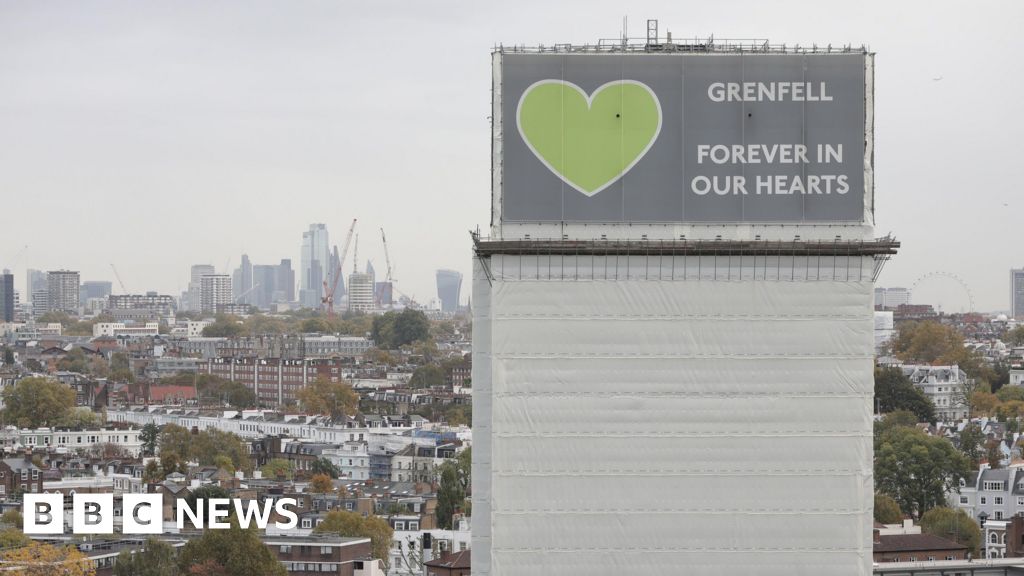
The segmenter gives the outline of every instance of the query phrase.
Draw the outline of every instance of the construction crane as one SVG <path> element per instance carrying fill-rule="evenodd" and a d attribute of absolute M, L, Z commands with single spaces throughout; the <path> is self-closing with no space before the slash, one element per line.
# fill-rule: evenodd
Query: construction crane
<path fill-rule="evenodd" d="M 383 245 L 386 263 L 386 277 L 385 282 L 390 283 L 392 291 L 400 296 L 405 297 L 409 301 L 410 307 L 414 308 L 419 305 L 415 302 L 415 298 L 407 295 L 394 287 L 395 280 L 392 276 L 392 268 L 385 234 L 383 228 L 381 228 L 382 241 Z M 381 302 L 376 303 L 380 306 Z"/>
<path fill-rule="evenodd" d="M 346 237 L 342 250 L 339 255 L 338 266 L 334 272 L 332 284 L 329 288 L 326 278 L 323 283 L 324 293 L 322 297 L 322 306 L 329 316 L 334 316 L 334 311 L 333 306 L 335 293 L 341 276 L 343 272 L 343 263 L 347 253 L 358 220 L 354 218 Z"/>
<path fill-rule="evenodd" d="M 386 263 L 386 275 L 385 282 L 393 282 L 392 275 L 392 270 L 387 244 L 385 233 L 383 228 L 381 228 L 382 242 L 383 245 Z"/>
<path fill-rule="evenodd" d="M 113 263 L 110 263 L 110 267 L 112 268 L 114 275 L 120 286 L 123 294 L 129 294 L 117 270 Z"/>
<path fill-rule="evenodd" d="M 235 297 L 234 302 L 237 303 L 249 294 L 256 290 L 260 285 L 260 283 L 256 283 L 251 287 L 239 295 L 240 296 Z"/>

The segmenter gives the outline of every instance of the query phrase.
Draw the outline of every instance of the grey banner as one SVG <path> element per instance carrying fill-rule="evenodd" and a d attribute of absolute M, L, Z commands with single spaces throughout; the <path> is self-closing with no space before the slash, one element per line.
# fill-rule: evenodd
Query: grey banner
<path fill-rule="evenodd" d="M 863 222 L 865 211 L 865 117 L 865 54 L 515 54 L 505 53 L 501 60 L 502 182 L 495 201 L 501 202 L 501 220 L 511 222 Z M 648 87 L 660 107 L 660 129 L 645 152 L 604 186 L 580 186 L 576 175 L 538 151 L 536 137 L 525 138 L 519 114 L 536 113 L 538 106 L 526 106 L 520 101 L 539 84 L 570 86 L 584 98 L 591 98 L 589 113 L 608 114 L 608 102 L 599 110 L 595 92 L 606 85 L 620 86 L 623 80 Z M 574 129 L 572 121 L 547 115 L 547 125 L 561 121 L 565 131 Z M 575 121 L 589 123 L 584 112 Z M 579 142 L 563 135 L 563 143 Z M 545 122 L 531 119 L 535 127 Z"/>

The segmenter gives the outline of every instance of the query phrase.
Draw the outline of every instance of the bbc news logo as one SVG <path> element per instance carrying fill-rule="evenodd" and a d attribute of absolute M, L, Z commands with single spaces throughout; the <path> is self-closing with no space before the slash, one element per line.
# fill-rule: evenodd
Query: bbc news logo
<path fill-rule="evenodd" d="M 175 516 L 178 530 L 186 530 L 186 521 L 196 529 L 225 529 L 231 526 L 226 520 L 233 513 L 242 529 L 254 525 L 260 529 L 267 529 L 272 512 L 287 520 L 273 522 L 276 527 L 283 530 L 295 528 L 298 522 L 296 498 L 281 498 L 274 501 L 266 500 L 262 503 L 252 500 L 213 498 L 209 499 L 197 499 L 193 507 L 184 499 L 177 499 Z M 113 494 L 73 494 L 71 515 L 73 534 L 112 534 L 114 530 L 115 507 Z M 122 499 L 122 534 L 163 534 L 163 496 L 159 494 L 123 494 Z M 24 533 L 35 535 L 64 534 L 64 495 L 59 494 L 25 494 L 23 502 Z"/>

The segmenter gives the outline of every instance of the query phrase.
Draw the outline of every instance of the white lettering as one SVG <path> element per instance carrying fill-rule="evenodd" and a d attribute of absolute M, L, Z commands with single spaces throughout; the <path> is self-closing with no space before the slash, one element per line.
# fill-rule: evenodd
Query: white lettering
<path fill-rule="evenodd" d="M 827 93 L 827 84 L 823 82 L 816 83 L 808 82 L 715 82 L 708 85 L 708 99 L 714 102 L 775 102 L 784 101 L 805 102 L 824 102 L 833 101 L 833 97 Z"/>

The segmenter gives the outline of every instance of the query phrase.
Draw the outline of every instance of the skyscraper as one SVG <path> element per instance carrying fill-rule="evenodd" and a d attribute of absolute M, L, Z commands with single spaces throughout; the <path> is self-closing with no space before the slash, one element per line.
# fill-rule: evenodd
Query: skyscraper
<path fill-rule="evenodd" d="M 76 313 L 79 306 L 80 280 L 79 271 L 57 270 L 47 272 L 48 298 L 48 310 Z"/>
<path fill-rule="evenodd" d="M 0 322 L 13 322 L 15 317 L 14 275 L 6 268 L 0 276 Z"/>
<path fill-rule="evenodd" d="M 187 302 L 182 302 L 182 308 L 192 311 L 202 311 L 201 294 L 201 277 L 215 274 L 215 268 L 211 265 L 204 264 L 202 265 L 192 265 L 190 272 L 190 276 L 189 287 L 187 293 Z"/>
<path fill-rule="evenodd" d="M 231 277 L 226 274 L 211 274 L 200 277 L 201 311 L 205 313 L 216 313 L 219 306 L 225 304 L 231 304 L 233 300 L 232 295 Z"/>
<path fill-rule="evenodd" d="M 248 304 L 252 304 L 254 299 L 253 294 L 254 279 L 253 278 L 253 266 L 247 254 L 242 254 L 240 266 L 234 271 L 232 283 L 234 298 L 238 303 Z"/>
<path fill-rule="evenodd" d="M 331 262 L 331 255 L 328 231 L 325 225 L 321 223 L 310 224 L 309 230 L 303 233 L 300 278 L 300 299 L 304 307 L 318 307 L 323 290 L 322 285 L 325 279 L 331 278 L 329 270 Z"/>
<path fill-rule="evenodd" d="M 437 271 L 436 276 L 438 297 L 441 301 L 443 312 L 453 312 L 457 310 L 459 304 L 462 276 L 460 272 L 453 270 L 442 269 Z"/>
<path fill-rule="evenodd" d="M 40 270 L 28 269 L 26 272 L 26 299 L 30 302 L 34 302 L 34 296 L 40 291 L 48 291 L 47 277 L 46 273 Z"/>
<path fill-rule="evenodd" d="M 1010 274 L 1010 313 L 1011 317 L 1019 319 L 1024 319 L 1024 269 L 1011 269 Z"/>
<path fill-rule="evenodd" d="M 295 302 L 295 273 L 291 266 L 291 259 L 282 259 L 277 268 L 277 276 L 275 286 L 275 295 L 273 299 L 274 302 Z"/>
<path fill-rule="evenodd" d="M 90 298 L 106 298 L 112 294 L 112 283 L 109 281 L 83 281 L 80 292 L 80 305 L 84 306 Z"/>

